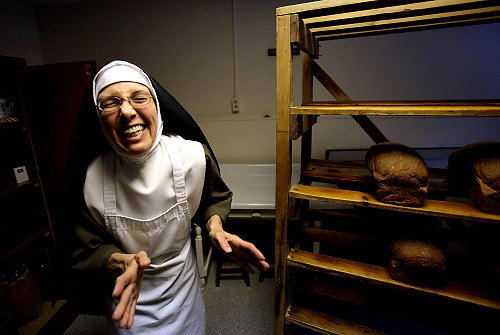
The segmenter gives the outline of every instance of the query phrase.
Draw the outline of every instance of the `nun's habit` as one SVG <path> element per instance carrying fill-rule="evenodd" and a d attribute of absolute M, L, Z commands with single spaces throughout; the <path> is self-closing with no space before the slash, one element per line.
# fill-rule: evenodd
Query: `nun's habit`
<path fill-rule="evenodd" d="M 68 163 L 70 187 L 78 198 L 80 215 L 76 224 L 77 244 L 72 248 L 71 259 L 73 268 L 83 270 L 105 270 L 110 255 L 115 252 L 134 254 L 142 250 L 147 252 L 152 264 L 145 270 L 133 325 L 130 330 L 117 329 L 120 334 L 205 334 L 205 310 L 195 258 L 190 239 L 191 221 L 196 216 L 202 226 L 213 215 L 219 215 L 224 222 L 230 210 L 231 194 L 220 177 L 217 164 L 206 139 L 197 124 L 181 106 L 156 82 L 135 65 L 122 61 L 114 61 L 102 68 L 97 74 L 93 83 L 91 104 L 87 100 L 82 106 L 76 128 L 72 150 Z M 154 142 L 149 150 L 139 155 L 131 155 L 124 152 L 110 139 L 101 127 L 104 137 L 92 135 L 99 129 L 100 118 L 96 106 L 99 91 L 111 84 L 124 81 L 137 82 L 149 88 L 158 112 L 157 131 Z"/>

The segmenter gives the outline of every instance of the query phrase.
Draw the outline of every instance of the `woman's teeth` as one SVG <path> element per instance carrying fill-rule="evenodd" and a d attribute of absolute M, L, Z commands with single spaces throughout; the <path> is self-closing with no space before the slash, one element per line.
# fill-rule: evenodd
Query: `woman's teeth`
<path fill-rule="evenodd" d="M 124 130 L 123 133 L 125 137 L 133 137 L 139 135 L 141 132 L 145 130 L 145 127 L 142 125 L 137 125 L 132 127 L 131 127 Z"/>

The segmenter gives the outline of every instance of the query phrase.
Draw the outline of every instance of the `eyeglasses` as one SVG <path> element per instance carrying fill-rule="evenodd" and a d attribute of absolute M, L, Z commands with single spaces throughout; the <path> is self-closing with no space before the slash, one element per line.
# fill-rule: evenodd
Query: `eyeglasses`
<path fill-rule="evenodd" d="M 152 97 L 149 93 L 143 92 L 137 92 L 128 98 L 122 99 L 118 97 L 109 97 L 98 101 L 97 107 L 101 113 L 107 113 L 116 111 L 121 106 L 124 101 L 128 101 L 130 105 L 134 108 L 140 108 L 145 106 L 151 102 Z"/>

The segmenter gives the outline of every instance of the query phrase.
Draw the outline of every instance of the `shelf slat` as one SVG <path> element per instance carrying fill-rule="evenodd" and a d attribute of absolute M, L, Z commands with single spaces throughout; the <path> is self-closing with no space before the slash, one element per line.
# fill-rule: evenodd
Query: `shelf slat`
<path fill-rule="evenodd" d="M 458 301 L 495 309 L 500 310 L 500 301 L 495 300 L 483 291 L 471 286 L 459 283 L 451 282 L 447 282 L 443 287 L 437 288 L 433 288 L 414 285 L 394 280 L 390 276 L 387 268 L 353 261 L 325 255 L 317 254 L 302 250 L 292 249 L 289 254 L 287 260 L 287 265 L 330 274 L 345 278 L 348 278 L 382 286 L 407 290 L 416 293 L 433 296 L 438 296 Z"/>
<path fill-rule="evenodd" d="M 425 5 L 411 4 L 405 4 L 404 7 L 400 6 L 395 6 L 395 4 L 390 2 L 371 0 L 325 0 L 321 1 L 316 1 L 299 4 L 280 7 L 276 8 L 276 15 L 283 15 L 296 13 L 300 13 L 302 18 L 314 18 L 314 22 L 319 22 L 346 19 L 355 15 L 362 16 L 372 16 L 392 13 L 396 11 L 407 12 L 410 16 L 412 11 L 420 9 L 430 9 L 434 8 L 441 12 L 447 12 L 447 6 L 465 4 L 471 4 L 479 8 L 485 5 L 485 0 L 441 0 L 429 1 Z M 338 17 L 331 17 L 329 12 L 340 13 Z M 417 4 L 420 1 L 412 1 Z"/>
<path fill-rule="evenodd" d="M 15 183 L 13 182 L 9 183 L 3 187 L 0 191 L 0 196 L 4 195 L 9 194 L 18 190 L 22 189 L 27 186 L 37 183 L 37 179 L 33 178 L 26 181 L 19 183 Z"/>
<path fill-rule="evenodd" d="M 340 161 L 326 160 L 312 159 L 308 161 L 307 169 L 310 170 L 316 169 L 331 170 L 339 170 L 346 171 L 361 172 L 368 173 L 368 169 L 365 162 L 348 161 Z M 448 173 L 447 169 L 440 168 L 436 168 L 428 167 L 429 174 L 429 178 L 433 179 L 448 179 Z"/>
<path fill-rule="evenodd" d="M 42 236 L 50 231 L 49 227 L 45 227 L 40 230 L 27 236 L 15 246 L 3 252 L 4 253 L 0 255 L 0 261 L 15 253 L 20 250 L 25 246 L 35 240 Z"/>
<path fill-rule="evenodd" d="M 446 21 L 450 21 L 454 18 L 463 16 L 482 15 L 488 15 L 492 16 L 500 11 L 500 6 L 493 6 L 491 7 L 470 9 L 466 10 L 462 10 L 444 13 L 430 14 L 418 16 L 406 17 L 401 17 L 383 20 L 377 20 L 366 22 L 360 22 L 345 24 L 340 24 L 315 28 L 311 28 L 311 32 L 317 36 L 329 34 L 333 34 L 337 31 L 351 29 L 363 29 L 370 30 L 378 26 L 403 25 L 408 25 L 408 23 L 418 22 L 422 22 L 439 19 Z"/>
<path fill-rule="evenodd" d="M 306 3 L 287 6 L 279 7 L 276 10 L 276 15 L 283 15 L 297 13 L 302 13 L 312 11 L 316 11 L 329 10 L 338 6 L 358 4 L 369 2 L 374 2 L 377 0 L 327 0 L 323 1 L 315 1 Z"/>
<path fill-rule="evenodd" d="M 477 4 L 479 0 L 453 0 L 452 4 L 449 0 L 435 0 L 429 1 L 403 4 L 397 4 L 383 8 L 371 8 L 363 10 L 345 12 L 324 16 L 317 16 L 304 19 L 304 23 L 311 28 L 315 27 L 334 26 L 338 26 L 340 21 L 353 20 L 364 22 L 373 22 L 381 17 L 404 17 L 411 18 L 415 15 L 421 13 L 435 13 L 437 10 L 445 15 L 458 9 L 472 8 L 479 9 L 484 8 L 490 10 L 492 3 L 484 2 Z M 450 11 L 444 11 L 442 6 L 449 6 L 450 4 L 454 7 L 447 7 Z"/>
<path fill-rule="evenodd" d="M 2 130 L 20 128 L 24 127 L 24 125 L 19 119 L 15 118 L 11 118 L 10 121 L 4 121 L 0 122 L 0 130 Z"/>
<path fill-rule="evenodd" d="M 467 101 L 448 101 L 422 102 L 418 101 L 379 102 L 358 102 L 354 101 L 348 102 L 335 102 L 320 104 L 310 104 L 302 106 L 291 106 L 290 113 L 294 115 L 378 115 L 411 116 L 461 116 L 465 117 L 482 116 L 500 116 L 500 100 L 486 100 L 482 102 L 478 100 Z"/>
<path fill-rule="evenodd" d="M 423 207 L 411 207 L 394 205 L 377 201 L 374 195 L 364 192 L 303 185 L 297 184 L 292 186 L 289 192 L 290 197 L 315 201 L 327 202 L 388 210 L 443 217 L 447 217 L 457 219 L 471 220 L 495 223 L 500 223 L 500 215 L 488 213 L 482 211 L 474 205 L 445 201 L 426 199 Z"/>
<path fill-rule="evenodd" d="M 500 14 L 495 11 L 479 17 L 471 16 L 457 17 L 453 16 L 448 20 L 432 20 L 420 21 L 420 23 L 414 23 L 414 21 L 410 21 L 410 24 L 404 25 L 399 24 L 378 26 L 379 28 L 369 26 L 369 28 L 351 29 L 342 30 L 334 33 L 325 32 L 325 35 L 314 35 L 316 39 L 320 41 L 367 36 L 380 35 L 413 31 L 429 30 L 443 28 L 457 27 L 469 25 L 495 23 L 500 21 Z"/>
<path fill-rule="evenodd" d="M 341 245 L 350 247 L 361 248 L 366 247 L 374 242 L 374 238 L 370 236 L 366 235 L 353 234 L 325 229 L 312 227 L 300 227 L 299 230 L 303 237 L 307 237 L 315 241 L 319 241 L 333 244 L 337 245 Z"/>
<path fill-rule="evenodd" d="M 363 0 L 325 0 L 277 8 L 276 15 L 293 14 L 297 13 L 317 40 L 324 40 L 401 32 L 423 30 L 454 26 L 461 26 L 482 23 L 498 22 L 500 18 L 498 5 L 495 1 L 475 0 L 447 0 L 421 1 L 412 1 L 402 4 L 383 1 Z"/>
<path fill-rule="evenodd" d="M 353 334 L 351 335 L 385 334 L 384 333 L 338 318 L 328 314 L 312 310 L 296 305 L 291 304 L 288 308 L 285 317 L 286 322 L 324 334 Z"/>
<path fill-rule="evenodd" d="M 338 172 L 334 171 L 314 170 L 302 170 L 301 174 L 301 178 L 305 178 L 311 181 L 331 183 L 335 184 L 340 183 L 344 183 L 361 186 L 368 187 L 373 185 L 374 181 L 372 175 L 350 173 Z M 449 184 L 445 182 L 429 181 L 429 191 L 433 191 L 446 192 L 451 193 L 453 190 Z"/>

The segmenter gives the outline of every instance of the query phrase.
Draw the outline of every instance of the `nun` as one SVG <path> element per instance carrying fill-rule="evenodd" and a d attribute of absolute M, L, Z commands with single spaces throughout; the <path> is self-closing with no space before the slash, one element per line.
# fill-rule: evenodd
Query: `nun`
<path fill-rule="evenodd" d="M 238 262 L 246 271 L 253 272 L 251 265 L 265 271 L 269 266 L 261 252 L 252 244 L 224 231 L 223 225 L 229 213 L 232 194 L 221 178 L 217 161 L 207 140 L 194 120 L 170 94 L 140 68 L 126 61 L 113 61 L 102 68 L 96 75 L 79 112 L 67 165 L 68 184 L 71 202 L 70 208 L 78 213 L 74 221 L 75 241 L 71 244 L 70 260 L 72 267 L 77 270 L 111 272 L 116 276 L 110 304 L 114 327 L 119 334 L 205 334 L 205 309 L 197 267 L 190 236 L 192 222 L 199 222 L 205 225 L 214 246 Z"/>

